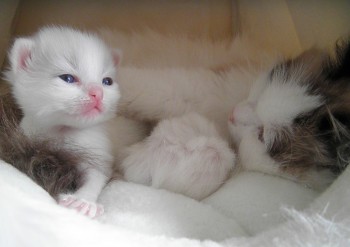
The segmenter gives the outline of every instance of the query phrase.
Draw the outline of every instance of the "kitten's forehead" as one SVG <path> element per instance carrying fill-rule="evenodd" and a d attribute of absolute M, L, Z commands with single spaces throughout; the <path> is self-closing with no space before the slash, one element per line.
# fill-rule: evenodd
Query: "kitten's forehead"
<path fill-rule="evenodd" d="M 322 98 L 317 95 L 312 95 L 308 94 L 308 90 L 306 86 L 302 86 L 295 83 L 270 83 L 262 93 L 258 102 L 257 103 L 257 113 L 264 124 L 265 123 L 277 124 L 286 125 L 291 124 L 296 117 L 301 114 L 312 110 L 316 108 L 322 104 Z"/>
<path fill-rule="evenodd" d="M 104 43 L 93 34 L 84 33 L 72 29 L 54 28 L 42 29 L 37 36 L 38 47 L 45 56 L 50 56 L 58 66 L 62 66 L 62 69 L 72 69 L 77 70 L 88 78 L 93 79 L 94 76 L 104 74 L 113 69 L 113 61 L 111 52 Z"/>
<path fill-rule="evenodd" d="M 325 103 L 326 97 L 323 92 L 327 91 L 321 87 L 327 87 L 322 76 L 322 67 L 327 56 L 321 51 L 313 49 L 305 52 L 296 58 L 291 60 L 288 60 L 279 64 L 274 67 L 265 79 L 266 81 L 260 95 L 257 106 L 258 113 L 264 122 L 278 124 L 291 124 L 295 118 L 302 114 L 312 111 L 318 107 Z"/>

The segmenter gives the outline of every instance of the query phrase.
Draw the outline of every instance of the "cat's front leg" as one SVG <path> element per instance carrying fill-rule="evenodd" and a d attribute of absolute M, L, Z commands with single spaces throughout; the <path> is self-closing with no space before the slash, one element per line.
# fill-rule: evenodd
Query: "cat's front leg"
<path fill-rule="evenodd" d="M 93 168 L 89 168 L 85 170 L 84 183 L 81 188 L 78 189 L 75 193 L 71 194 L 61 194 L 58 199 L 58 203 L 63 206 L 77 211 L 81 214 L 85 215 L 91 218 L 97 217 L 103 214 L 104 210 L 103 206 L 96 202 L 99 195 L 101 191 L 107 182 L 108 178 L 103 172 L 97 169 Z"/>
<path fill-rule="evenodd" d="M 234 107 L 229 116 L 228 121 L 228 128 L 232 138 L 237 147 L 242 167 L 246 170 L 263 172 L 264 173 L 275 175 L 279 174 L 278 166 L 268 154 L 266 150 L 266 146 L 262 139 L 263 124 L 255 112 L 256 102 L 247 100 L 240 103 Z"/>

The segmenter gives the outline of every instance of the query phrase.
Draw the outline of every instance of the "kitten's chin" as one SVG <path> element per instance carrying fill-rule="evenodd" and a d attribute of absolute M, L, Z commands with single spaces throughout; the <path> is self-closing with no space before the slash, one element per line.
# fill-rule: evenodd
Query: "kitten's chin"
<path fill-rule="evenodd" d="M 102 118 L 104 118 L 104 111 L 99 107 L 87 107 L 85 108 L 80 110 L 80 111 L 73 114 L 70 114 L 71 116 L 72 117 L 78 121 L 97 121 Z"/>
<path fill-rule="evenodd" d="M 94 109 L 90 109 L 86 111 L 83 111 L 81 115 L 84 118 L 89 118 L 94 119 L 92 118 L 97 118 L 101 115 L 102 111 L 101 109 L 97 108 L 92 108 Z"/>
<path fill-rule="evenodd" d="M 70 115 L 68 119 L 65 119 L 63 125 L 65 125 L 77 128 L 84 128 L 93 126 L 104 122 L 107 121 L 115 116 L 114 114 L 110 114 L 102 113 L 101 112 L 97 110 L 92 110 L 94 111 L 91 111 L 75 115 Z"/>

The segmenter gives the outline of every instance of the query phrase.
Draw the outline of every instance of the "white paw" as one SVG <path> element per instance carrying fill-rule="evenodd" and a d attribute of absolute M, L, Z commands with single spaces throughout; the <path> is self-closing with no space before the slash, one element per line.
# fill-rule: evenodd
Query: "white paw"
<path fill-rule="evenodd" d="M 235 155 L 229 148 L 226 142 L 218 138 L 199 137 L 190 140 L 183 146 L 179 145 L 177 149 L 168 152 L 168 147 L 159 148 L 159 156 L 162 156 L 162 162 L 156 166 L 152 173 L 152 185 L 157 188 L 161 188 L 180 193 L 195 199 L 200 200 L 206 197 L 218 189 L 226 180 L 234 166 L 235 159 Z"/>
<path fill-rule="evenodd" d="M 76 210 L 78 212 L 83 215 L 85 215 L 91 218 L 95 218 L 103 214 L 104 210 L 103 206 L 99 204 L 75 197 L 74 195 L 64 194 L 59 196 L 58 204 L 67 208 Z"/>
<path fill-rule="evenodd" d="M 220 187 L 225 181 L 229 175 L 234 165 L 235 159 L 235 155 L 230 149 L 227 142 L 223 140 L 217 132 L 216 127 L 207 119 L 197 114 L 190 114 L 180 117 L 162 121 L 153 131 L 151 135 L 144 141 L 135 145 L 129 149 L 129 153 L 121 165 L 123 169 L 126 180 L 153 186 L 153 187 L 165 189 L 174 192 L 180 193 L 195 199 L 200 200 L 209 195 Z"/>
<path fill-rule="evenodd" d="M 232 139 L 236 145 L 238 147 L 245 133 L 251 131 L 252 129 L 256 129 L 262 124 L 260 119 L 258 117 L 255 112 L 256 103 L 252 102 L 242 102 L 237 105 L 237 106 L 233 108 L 229 116 L 228 117 L 228 128 L 230 132 Z"/>

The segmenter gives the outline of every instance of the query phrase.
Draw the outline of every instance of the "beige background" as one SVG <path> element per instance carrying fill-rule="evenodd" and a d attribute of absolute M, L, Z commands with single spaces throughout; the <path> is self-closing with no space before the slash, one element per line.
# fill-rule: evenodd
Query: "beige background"
<path fill-rule="evenodd" d="M 294 54 L 313 45 L 326 46 L 333 43 L 338 37 L 350 34 L 350 0 L 344 0 L 205 0 L 102 0 L 98 1 L 92 0 L 21 0 L 0 0 L 0 64 L 2 64 L 12 37 L 20 35 L 27 35 L 35 31 L 41 26 L 51 24 L 65 24 L 87 29 L 94 29 L 104 27 L 129 31 L 142 29 L 148 26 L 161 32 L 181 33 L 194 37 L 203 37 L 213 39 L 230 39 L 239 33 L 245 33 L 264 46 L 278 49 L 288 54 Z"/>

